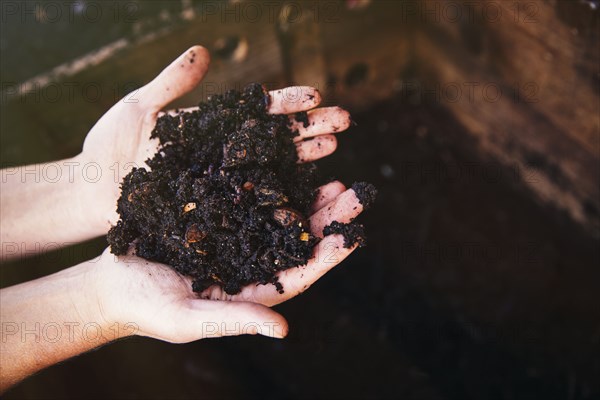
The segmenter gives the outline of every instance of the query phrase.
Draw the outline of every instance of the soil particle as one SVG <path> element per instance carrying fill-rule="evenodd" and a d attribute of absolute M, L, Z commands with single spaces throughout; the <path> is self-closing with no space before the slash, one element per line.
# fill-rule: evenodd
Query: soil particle
<path fill-rule="evenodd" d="M 364 182 L 355 182 L 351 187 L 355 193 L 359 201 L 365 210 L 371 206 L 375 199 L 377 195 L 377 189 L 371 184 Z"/>
<path fill-rule="evenodd" d="M 306 128 L 310 125 L 307 112 L 305 111 L 303 112 L 295 113 L 294 118 L 297 122 L 302 123 L 304 128 Z"/>

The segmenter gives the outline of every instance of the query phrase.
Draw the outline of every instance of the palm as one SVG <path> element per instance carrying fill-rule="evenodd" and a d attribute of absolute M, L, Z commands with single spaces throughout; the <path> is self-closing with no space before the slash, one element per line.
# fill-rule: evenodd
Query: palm
<path fill-rule="evenodd" d="M 97 123 L 85 139 L 82 155 L 88 155 L 84 162 L 93 162 L 100 165 L 103 174 L 95 184 L 93 200 L 95 209 L 104 211 L 106 220 L 113 224 L 118 220 L 115 206 L 120 195 L 120 183 L 123 177 L 134 167 L 145 167 L 145 160 L 152 157 L 157 151 L 158 141 L 149 137 L 156 122 L 156 114 L 145 110 L 135 103 L 125 103 L 121 101 L 111 108 Z"/>
<path fill-rule="evenodd" d="M 210 311 L 210 304 L 204 301 L 198 301 L 192 289 L 190 279 L 181 275 L 171 268 L 165 265 L 148 261 L 132 255 L 115 257 L 107 249 L 102 255 L 98 271 L 100 276 L 97 282 L 99 306 L 109 325 L 116 323 L 134 328 L 136 334 L 179 343 L 192 341 L 204 336 L 199 334 L 199 327 L 195 322 L 213 321 L 219 315 L 202 315 L 202 307 Z"/>

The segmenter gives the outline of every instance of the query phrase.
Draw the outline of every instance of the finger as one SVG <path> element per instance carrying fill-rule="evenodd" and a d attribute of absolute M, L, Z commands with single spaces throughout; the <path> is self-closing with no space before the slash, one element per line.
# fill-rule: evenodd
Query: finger
<path fill-rule="evenodd" d="M 315 248 L 313 258 L 305 265 L 279 272 L 277 276 L 283 288 L 284 292 L 280 294 L 273 285 L 260 285 L 256 286 L 252 285 L 246 287 L 238 294 L 229 298 L 234 301 L 251 301 L 263 304 L 267 306 L 272 306 L 281 303 L 294 297 L 308 289 L 313 283 L 342 261 L 350 254 L 354 251 L 357 246 L 350 248 L 344 248 L 344 239 L 342 235 L 335 234 L 325 237 Z"/>
<path fill-rule="evenodd" d="M 296 146 L 298 157 L 298 163 L 311 162 L 331 154 L 337 149 L 337 138 L 333 135 L 322 135 L 311 139 L 297 143 Z"/>
<path fill-rule="evenodd" d="M 284 317 L 280 314 L 263 305 L 250 302 L 237 302 L 202 300 L 192 299 L 180 314 L 175 322 L 178 327 L 177 337 L 179 342 L 186 342 L 206 338 L 249 334 L 253 335 L 257 334 L 277 338 L 284 338 L 288 332 L 288 324 Z"/>
<path fill-rule="evenodd" d="M 317 194 L 313 203 L 311 207 L 311 212 L 313 213 L 319 210 L 328 204 L 336 198 L 340 194 L 346 190 L 346 188 L 341 182 L 337 181 L 333 181 L 329 183 L 318 188 Z"/>
<path fill-rule="evenodd" d="M 310 223 L 312 234 L 318 237 L 323 237 L 323 228 L 335 221 L 343 223 L 349 223 L 364 210 L 353 189 L 348 189 L 337 197 L 327 205 L 316 212 L 310 217 Z"/>
<path fill-rule="evenodd" d="M 304 139 L 327 134 L 340 132 L 345 130 L 349 127 L 351 122 L 350 115 L 347 111 L 339 107 L 328 107 L 326 108 L 320 108 L 312 110 L 307 113 L 308 119 L 308 125 L 305 127 L 303 122 L 298 122 L 292 114 L 290 117 L 292 130 L 297 130 L 299 135 L 293 139 L 296 143 Z"/>
<path fill-rule="evenodd" d="M 203 46 L 195 46 L 190 48 L 168 66 L 152 81 L 140 89 L 137 96 L 141 106 L 152 111 L 157 111 L 169 104 L 169 103 L 194 89 L 206 74 L 210 61 L 210 57 L 208 52 Z"/>
<path fill-rule="evenodd" d="M 294 86 L 272 91 L 269 92 L 270 98 L 270 104 L 268 110 L 269 113 L 274 114 L 290 114 L 309 110 L 316 107 L 321 101 L 321 96 L 318 90 L 315 88 L 307 86 Z"/>

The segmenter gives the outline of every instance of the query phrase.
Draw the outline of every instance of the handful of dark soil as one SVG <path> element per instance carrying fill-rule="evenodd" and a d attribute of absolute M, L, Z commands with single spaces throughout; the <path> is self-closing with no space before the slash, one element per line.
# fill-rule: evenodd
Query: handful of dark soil
<path fill-rule="evenodd" d="M 181 273 L 194 278 L 193 291 L 200 292 L 214 284 L 221 285 L 228 294 L 236 294 L 248 283 L 274 283 L 279 291 L 283 290 L 275 275 L 279 271 L 306 264 L 318 239 L 311 235 L 306 216 L 319 184 L 315 164 L 297 164 L 296 148 L 292 140 L 298 133 L 291 131 L 288 116 L 267 114 L 269 95 L 260 84 L 252 84 L 241 92 L 231 91 L 223 95 L 213 96 L 208 102 L 200 104 L 198 111 L 159 118 L 152 134 L 161 144 L 159 152 L 147 162 L 151 169 L 138 168 L 131 171 L 124 179 L 117 210 L 121 218 L 107 236 L 114 254 L 125 254 L 132 242 L 139 256 L 169 265 Z M 363 243 L 364 238 L 359 234 L 350 241 Z"/>

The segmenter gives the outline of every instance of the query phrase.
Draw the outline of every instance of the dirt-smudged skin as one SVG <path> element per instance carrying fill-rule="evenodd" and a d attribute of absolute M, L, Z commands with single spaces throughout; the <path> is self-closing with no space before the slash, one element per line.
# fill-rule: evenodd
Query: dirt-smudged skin
<path fill-rule="evenodd" d="M 359 247 L 366 247 L 366 238 L 364 233 L 364 229 L 363 225 L 354 222 L 346 223 L 341 223 L 337 221 L 333 221 L 332 223 L 326 226 L 323 230 L 323 235 L 325 236 L 333 234 L 341 234 L 344 238 L 344 248 L 350 248 L 356 245 Z"/>
<path fill-rule="evenodd" d="M 251 84 L 241 92 L 233 91 L 218 95 L 199 105 L 199 111 L 161 116 L 151 136 L 158 138 L 161 144 L 159 152 L 147 162 L 151 169 L 135 168 L 125 177 L 117 207 L 120 219 L 107 236 L 114 254 L 125 254 L 133 242 L 136 254 L 147 259 L 164 263 L 193 278 L 193 290 L 200 292 L 214 284 L 222 286 L 227 293 L 234 294 L 250 283 L 273 283 L 279 291 L 283 290 L 275 275 L 279 271 L 306 264 L 318 239 L 311 235 L 306 216 L 319 184 L 315 164 L 298 164 L 293 138 L 298 133 L 291 131 L 288 116 L 268 114 L 269 96 L 260 84 Z"/>

